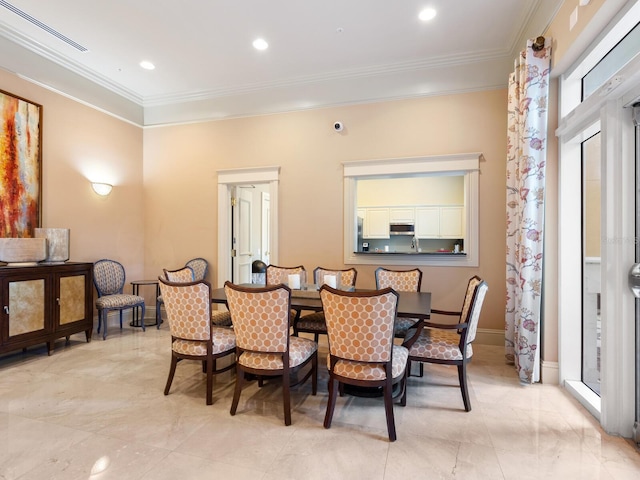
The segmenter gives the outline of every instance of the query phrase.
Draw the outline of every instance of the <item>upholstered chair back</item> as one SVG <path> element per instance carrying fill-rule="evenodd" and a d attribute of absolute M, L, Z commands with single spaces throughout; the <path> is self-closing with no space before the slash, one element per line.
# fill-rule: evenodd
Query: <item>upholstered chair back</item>
<path fill-rule="evenodd" d="M 371 292 L 340 292 L 325 286 L 320 291 L 321 298 L 327 326 L 330 353 L 339 358 L 353 361 L 368 362 L 387 362 L 391 360 L 391 356 L 394 334 L 394 321 L 397 310 L 398 294 L 389 288 Z"/>
<path fill-rule="evenodd" d="M 389 270 L 381 267 L 375 270 L 376 288 L 381 289 L 389 287 L 397 291 L 412 292 L 420 292 L 422 276 L 422 271 L 418 269 L 403 271 Z"/>
<path fill-rule="evenodd" d="M 210 286 L 206 281 L 183 283 L 173 283 L 160 278 L 160 285 L 161 293 L 164 299 L 170 330 L 172 337 L 179 339 L 205 341 L 211 337 Z"/>
<path fill-rule="evenodd" d="M 125 270 L 122 264 L 114 260 L 103 259 L 94 263 L 93 271 L 94 277 L 94 282 L 99 296 L 118 294 L 122 294 L 125 283 Z"/>
<path fill-rule="evenodd" d="M 469 325 L 466 339 L 466 343 L 469 344 L 474 341 L 476 336 L 479 318 L 484 299 L 488 290 L 488 284 L 475 275 L 469 281 L 461 315 L 460 322 L 468 322 Z"/>
<path fill-rule="evenodd" d="M 288 350 L 291 295 L 291 290 L 287 286 L 269 287 L 254 289 L 238 289 L 226 284 L 225 289 L 227 302 L 233 323 L 237 346 L 243 349 L 260 352 L 284 352 Z"/>
<path fill-rule="evenodd" d="M 304 284 L 304 279 L 302 278 L 306 273 L 304 266 L 290 267 L 282 267 L 274 265 L 268 265 L 266 269 L 266 285 L 270 285 L 285 284 L 288 282 L 288 275 L 292 275 L 297 274 L 301 275 L 301 280 Z"/>
<path fill-rule="evenodd" d="M 163 271 L 166 279 L 171 282 L 184 283 L 196 281 L 194 270 L 190 267 L 186 266 L 180 269 L 172 271 L 164 269 Z"/>
<path fill-rule="evenodd" d="M 340 283 L 341 288 L 350 287 L 355 287 L 356 280 L 357 276 L 357 270 L 354 268 L 343 270 L 336 270 L 326 269 L 321 267 L 317 267 L 314 271 L 314 283 L 320 287 L 324 282 L 324 275 L 333 275 L 337 278 Z"/>
<path fill-rule="evenodd" d="M 208 268 L 208 262 L 203 258 L 195 258 L 188 261 L 184 266 L 189 267 L 194 271 L 194 281 L 204 280 L 206 276 Z"/>

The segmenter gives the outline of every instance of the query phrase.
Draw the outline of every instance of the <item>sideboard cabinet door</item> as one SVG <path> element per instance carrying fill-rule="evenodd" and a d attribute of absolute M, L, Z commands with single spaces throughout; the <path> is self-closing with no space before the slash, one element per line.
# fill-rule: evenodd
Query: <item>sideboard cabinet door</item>
<path fill-rule="evenodd" d="M 13 277 L 2 279 L 2 345 L 13 345 L 17 348 L 32 343 L 48 333 L 51 327 L 47 299 L 50 294 L 50 275 L 42 274 L 31 276 L 17 275 Z"/>
<path fill-rule="evenodd" d="M 53 281 L 55 292 L 55 297 L 53 317 L 54 330 L 62 336 L 68 331 L 72 333 L 84 330 L 88 341 L 90 341 L 92 328 L 81 328 L 92 324 L 92 301 L 89 295 L 92 287 L 91 271 L 84 268 L 68 269 L 62 272 L 54 273 Z"/>

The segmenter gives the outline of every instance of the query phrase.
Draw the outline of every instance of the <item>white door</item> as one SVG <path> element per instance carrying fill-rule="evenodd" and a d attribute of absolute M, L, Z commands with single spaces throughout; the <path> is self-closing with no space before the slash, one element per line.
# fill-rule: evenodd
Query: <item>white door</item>
<path fill-rule="evenodd" d="M 233 229 L 232 240 L 233 256 L 232 260 L 233 268 L 233 274 L 232 281 L 235 283 L 251 283 L 251 265 L 253 257 L 252 246 L 252 208 L 253 194 L 250 187 L 238 186 L 235 189 L 235 202 L 232 201 L 233 218 L 232 231 Z"/>

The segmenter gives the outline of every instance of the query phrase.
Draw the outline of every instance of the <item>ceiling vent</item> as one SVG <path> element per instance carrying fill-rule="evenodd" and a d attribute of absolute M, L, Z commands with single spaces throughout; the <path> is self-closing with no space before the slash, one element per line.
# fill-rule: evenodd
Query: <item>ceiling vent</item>
<path fill-rule="evenodd" d="M 51 27 L 41 22 L 35 18 L 6 1 L 0 0 L 0 5 L 34 25 L 59 39 L 76 49 L 82 52 L 88 51 L 87 48 L 72 40 Z"/>

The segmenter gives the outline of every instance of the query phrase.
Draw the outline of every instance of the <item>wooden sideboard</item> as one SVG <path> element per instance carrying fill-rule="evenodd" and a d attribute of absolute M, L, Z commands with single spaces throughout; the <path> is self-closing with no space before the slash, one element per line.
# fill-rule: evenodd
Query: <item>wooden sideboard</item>
<path fill-rule="evenodd" d="M 91 338 L 93 328 L 92 263 L 81 263 L 69 262 L 65 264 L 25 266 L 8 266 L 0 267 L 0 296 L 2 303 L 0 314 L 0 353 L 28 347 L 35 344 L 46 343 L 49 356 L 53 352 L 55 340 L 76 333 L 85 331 L 87 343 Z"/>

